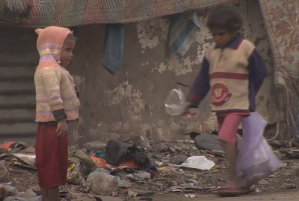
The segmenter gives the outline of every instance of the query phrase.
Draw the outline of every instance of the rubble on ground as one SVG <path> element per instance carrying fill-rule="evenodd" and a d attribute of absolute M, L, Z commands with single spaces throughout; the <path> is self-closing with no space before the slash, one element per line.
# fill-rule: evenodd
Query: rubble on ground
<path fill-rule="evenodd" d="M 225 183 L 228 182 L 229 174 L 223 153 L 220 149 L 212 150 L 199 150 L 195 145 L 193 140 L 183 140 L 154 142 L 144 137 L 133 137 L 122 142 L 114 141 L 108 142 L 109 146 L 105 143 L 98 141 L 86 143 L 83 149 L 74 148 L 70 148 L 67 184 L 60 192 L 61 196 L 73 200 L 105 200 L 109 201 L 130 200 L 151 200 L 153 195 L 160 195 L 172 193 L 182 193 L 185 197 L 193 198 L 200 194 L 204 194 L 211 193 Z M 21 143 L 6 142 L 0 145 L 0 182 L 3 186 L 0 186 L 0 200 L 13 198 L 17 200 L 37 201 L 40 197 L 40 190 L 37 184 L 37 175 L 35 165 L 35 160 L 34 147 L 27 147 Z M 299 171 L 297 160 L 299 157 L 299 149 L 295 148 L 290 148 L 284 141 L 271 143 L 275 153 L 284 161 L 285 166 L 273 175 L 261 181 L 257 185 L 257 192 L 274 192 L 293 189 L 297 188 Z M 209 147 L 213 144 L 209 140 Z"/>

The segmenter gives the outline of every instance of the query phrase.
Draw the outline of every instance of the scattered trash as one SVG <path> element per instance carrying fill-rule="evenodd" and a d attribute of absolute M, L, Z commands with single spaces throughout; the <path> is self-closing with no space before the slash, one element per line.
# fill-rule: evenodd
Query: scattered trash
<path fill-rule="evenodd" d="M 125 201 L 123 199 L 115 197 L 107 196 L 100 196 L 95 198 L 97 198 L 97 201 L 99 200 L 102 201 Z"/>
<path fill-rule="evenodd" d="M 149 163 L 151 163 L 146 154 L 146 153 L 135 147 L 129 147 L 128 150 L 128 154 L 132 159 L 134 163 L 140 167 L 145 167 L 149 165 L 151 164 Z"/>
<path fill-rule="evenodd" d="M 128 193 L 129 196 L 132 197 L 136 197 L 137 195 L 137 193 L 131 190 L 129 190 Z"/>
<path fill-rule="evenodd" d="M 297 149 L 289 150 L 291 149 L 282 149 L 278 151 L 286 156 L 285 157 L 285 158 L 292 159 L 299 159 L 299 150 Z"/>
<path fill-rule="evenodd" d="M 185 197 L 188 198 L 195 198 L 197 196 L 194 194 L 185 194 Z"/>
<path fill-rule="evenodd" d="M 257 193 L 261 193 L 262 191 L 258 188 L 256 188 L 255 191 Z"/>
<path fill-rule="evenodd" d="M 117 190 L 118 186 L 118 182 L 116 178 L 117 177 L 111 176 L 113 175 L 108 174 L 98 171 L 94 171 L 88 176 L 87 181 L 88 182 L 90 183 L 90 188 L 91 192 L 96 193 L 94 194 L 105 196 L 109 196 L 113 194 L 113 192 Z"/>
<path fill-rule="evenodd" d="M 295 189 L 298 187 L 294 184 L 290 183 L 286 184 L 288 183 L 284 183 L 281 187 L 281 189 Z"/>
<path fill-rule="evenodd" d="M 146 149 L 151 147 L 149 142 L 147 138 L 142 136 L 140 136 L 140 144 L 141 148 L 142 148 Z"/>
<path fill-rule="evenodd" d="M 151 179 L 151 174 L 147 172 L 141 171 L 139 172 L 134 174 L 134 175 L 143 179 Z"/>
<path fill-rule="evenodd" d="M 99 151 L 98 150 L 95 154 L 96 157 L 101 158 L 105 158 L 106 156 L 107 155 L 103 152 Z"/>
<path fill-rule="evenodd" d="M 67 198 L 61 199 L 61 201 L 71 201 L 69 200 L 76 201 L 102 201 L 101 196 L 84 193 L 78 192 L 72 192 L 67 194 L 69 195 L 65 197 Z M 95 198 L 98 197 L 99 199 Z"/>
<path fill-rule="evenodd" d="M 8 197 L 11 196 L 20 196 L 20 192 L 14 187 L 8 186 L 6 186 L 2 184 L 0 184 L 0 200 L 4 200 L 3 199 Z"/>
<path fill-rule="evenodd" d="M 82 146 L 87 150 L 92 151 L 98 151 L 105 152 L 106 147 L 106 143 L 104 143 L 100 141 L 94 141 L 87 143 Z"/>
<path fill-rule="evenodd" d="M 39 185 L 37 184 L 33 184 L 35 185 L 29 186 L 29 190 L 30 189 L 34 192 L 38 194 L 41 194 L 41 190 Z"/>
<path fill-rule="evenodd" d="M 25 144 L 23 143 L 10 142 L 6 142 L 6 143 L 0 145 L 0 149 L 6 150 L 10 152 L 16 152 L 18 151 L 26 148 Z"/>
<path fill-rule="evenodd" d="M 96 164 L 87 154 L 80 150 L 77 150 L 76 152 L 70 153 L 68 158 L 70 166 L 72 164 L 78 164 L 76 163 L 80 162 L 85 166 L 88 173 L 93 172 L 96 168 L 97 170 L 97 166 Z"/>
<path fill-rule="evenodd" d="M 146 172 L 150 173 L 151 177 L 151 179 L 152 179 L 158 176 L 159 171 L 158 170 L 154 165 L 148 165 L 146 168 Z"/>
<path fill-rule="evenodd" d="M 68 168 L 67 177 L 67 182 L 70 184 L 76 185 L 83 186 L 85 182 L 85 178 L 87 173 L 85 166 L 81 164 L 81 162 L 76 163 L 78 164 L 73 164 Z"/>
<path fill-rule="evenodd" d="M 153 196 L 155 193 L 151 191 L 146 191 L 138 189 L 131 189 L 128 191 L 128 195 L 133 196 Z"/>
<path fill-rule="evenodd" d="M 216 165 L 215 164 L 213 161 L 212 161 L 208 159 L 204 156 L 191 156 L 193 157 L 189 157 L 186 162 L 179 166 L 180 167 L 196 169 L 203 170 L 209 170 Z"/>
<path fill-rule="evenodd" d="M 121 178 L 117 177 L 118 187 L 121 188 L 128 188 L 132 186 L 133 185 L 129 182 L 125 180 L 121 180 Z"/>
<path fill-rule="evenodd" d="M 298 165 L 294 167 L 293 168 L 291 171 L 291 175 L 293 176 L 297 176 L 298 178 L 299 174 L 299 166 Z"/>
<path fill-rule="evenodd" d="M 133 174 L 129 174 L 125 176 L 127 177 L 125 178 L 127 178 L 131 181 L 137 183 L 146 183 L 146 179 L 138 176 L 138 175 Z"/>
<path fill-rule="evenodd" d="M 13 147 L 16 143 L 14 142 L 7 142 L 5 143 L 0 145 L 0 148 L 3 149 L 8 150 Z"/>
<path fill-rule="evenodd" d="M 269 182 L 265 180 L 262 180 L 257 183 L 261 185 L 265 185 L 269 184 Z"/>
<path fill-rule="evenodd" d="M 169 166 L 164 167 L 158 168 L 159 171 L 164 171 L 171 170 L 171 167 Z"/>
<path fill-rule="evenodd" d="M 114 140 L 109 140 L 106 147 L 106 155 L 105 160 L 110 164 L 115 166 L 119 166 L 120 164 L 124 162 L 127 155 L 128 149 L 130 146 L 130 145 L 123 142 L 118 141 Z"/>
<path fill-rule="evenodd" d="M 15 153 L 11 154 L 6 154 L 6 156 L 11 157 L 16 159 L 22 163 L 23 163 L 32 167 L 35 167 L 36 160 L 36 156 L 35 155 L 31 155 L 18 153 Z"/>
<path fill-rule="evenodd" d="M 153 198 L 149 196 L 147 197 L 138 197 L 137 201 L 138 200 L 153 200 Z"/>
<path fill-rule="evenodd" d="M 103 158 L 99 158 L 94 156 L 90 156 L 90 157 L 97 165 L 99 167 L 103 168 L 103 167 L 113 170 L 117 169 L 132 168 L 136 169 L 138 168 L 138 164 L 137 166 L 132 159 L 128 156 L 126 156 L 123 162 L 117 166 L 115 166 L 111 164 L 110 164 Z"/>
<path fill-rule="evenodd" d="M 152 200 L 155 191 L 158 195 L 170 193 L 181 193 L 187 198 L 196 198 L 196 194 L 202 192 L 210 192 L 214 191 L 227 182 L 228 170 L 223 151 L 214 148 L 203 147 L 199 148 L 193 140 L 188 140 L 164 141 L 154 142 L 143 136 L 135 136 L 125 140 L 126 143 L 119 141 L 111 141 L 107 144 L 97 141 L 85 144 L 85 149 L 80 149 L 76 146 L 70 147 L 69 158 L 69 164 L 67 178 L 68 185 L 60 191 L 61 198 L 67 199 L 93 201 Z M 7 201 L 39 201 L 41 191 L 37 183 L 37 175 L 35 167 L 35 152 L 34 147 L 29 147 L 23 146 L 15 148 L 14 142 L 3 145 L 9 149 L 2 149 L 0 157 L 0 181 L 5 188 L 18 190 L 10 195 L 4 195 L 3 199 Z M 286 190 L 298 188 L 289 178 L 299 175 L 299 168 L 295 168 L 291 171 L 292 167 L 297 167 L 296 153 L 299 152 L 296 148 L 289 148 L 283 143 L 276 143 L 275 147 L 284 146 L 280 152 L 274 149 L 275 153 L 281 158 L 285 159 L 285 165 L 281 172 L 274 173 L 264 180 L 260 180 L 255 189 L 256 192 L 274 192 L 282 189 Z M 119 165 L 111 164 L 109 161 L 113 161 L 118 163 L 122 161 Z M 217 136 L 215 135 L 213 143 L 216 145 Z M 200 134 L 203 136 L 212 136 L 212 134 Z"/>
<path fill-rule="evenodd" d="M 37 196 L 33 198 L 25 198 L 21 197 L 11 196 L 12 197 L 7 197 L 3 200 L 6 201 L 42 201 L 42 197 L 41 196 Z"/>
<path fill-rule="evenodd" d="M 33 198 L 37 196 L 37 194 L 30 189 L 28 189 L 24 192 L 22 192 L 20 193 L 21 197 L 28 198 Z"/>
<path fill-rule="evenodd" d="M 35 147 L 31 146 L 29 147 L 28 147 L 19 151 L 18 153 L 27 154 L 35 155 Z"/>

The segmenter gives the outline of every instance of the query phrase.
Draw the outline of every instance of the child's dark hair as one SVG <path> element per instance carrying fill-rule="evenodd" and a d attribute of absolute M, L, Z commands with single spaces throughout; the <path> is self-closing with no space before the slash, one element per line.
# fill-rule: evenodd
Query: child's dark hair
<path fill-rule="evenodd" d="M 230 5 L 220 5 L 216 7 L 209 13 L 207 21 L 207 27 L 210 29 L 216 28 L 217 29 L 221 29 L 225 30 L 229 32 L 237 32 L 241 30 L 242 24 L 242 19 L 241 14 L 237 11 L 235 7 Z"/>

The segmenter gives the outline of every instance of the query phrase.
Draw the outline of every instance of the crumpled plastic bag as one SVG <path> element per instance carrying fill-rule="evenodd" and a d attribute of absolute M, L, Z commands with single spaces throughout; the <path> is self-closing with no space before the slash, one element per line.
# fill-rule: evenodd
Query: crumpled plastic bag
<path fill-rule="evenodd" d="M 283 166 L 283 164 L 274 154 L 271 148 L 266 140 L 263 135 L 266 122 L 258 113 L 252 112 L 249 116 L 243 119 L 243 139 L 239 147 L 239 152 L 236 165 L 237 175 L 238 181 L 240 186 L 245 187 L 251 187 L 252 185 L 274 173 L 277 169 Z"/>
<path fill-rule="evenodd" d="M 184 106 L 185 102 L 185 97 L 183 93 L 180 90 L 174 89 L 172 90 L 171 90 L 166 99 L 164 103 L 166 113 L 172 116 L 176 116 L 181 114 L 185 108 Z"/>
<path fill-rule="evenodd" d="M 111 175 L 100 170 L 96 170 L 89 175 L 87 179 L 87 182 L 90 183 L 90 191 L 97 195 L 107 196 L 111 196 L 112 195 L 114 191 L 116 191 L 118 187 L 118 183 L 117 178 Z"/>
<path fill-rule="evenodd" d="M 114 140 L 109 140 L 106 147 L 106 154 L 105 158 L 108 163 L 115 166 L 119 166 L 120 164 L 124 162 L 126 156 L 128 151 L 128 147 L 130 147 L 130 145 L 126 143 L 120 141 Z"/>
<path fill-rule="evenodd" d="M 179 166 L 180 167 L 190 168 L 194 169 L 205 170 L 209 170 L 216 165 L 215 164 L 213 161 L 212 161 L 208 159 L 204 156 L 191 156 L 193 157 L 189 157 L 186 162 Z"/>
<path fill-rule="evenodd" d="M 128 150 L 128 154 L 131 158 L 135 164 L 136 164 L 140 167 L 145 167 L 149 165 L 150 163 L 151 165 L 151 163 L 146 154 L 146 153 L 135 147 L 129 147 Z"/>

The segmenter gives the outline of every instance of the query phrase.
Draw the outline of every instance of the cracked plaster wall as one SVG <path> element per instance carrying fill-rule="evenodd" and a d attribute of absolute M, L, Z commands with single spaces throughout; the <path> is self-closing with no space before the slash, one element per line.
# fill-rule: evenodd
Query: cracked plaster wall
<path fill-rule="evenodd" d="M 179 88 L 186 93 L 193 81 L 200 67 L 204 51 L 212 44 L 211 36 L 204 23 L 208 10 L 199 11 L 199 19 L 201 27 L 201 31 L 196 40 L 186 55 L 181 59 L 170 53 L 167 47 L 169 24 L 168 17 L 158 18 L 137 23 L 125 24 L 124 59 L 124 64 L 115 75 L 111 75 L 100 63 L 100 58 L 103 53 L 105 25 L 93 25 L 76 28 L 74 32 L 79 39 L 77 44 L 74 63 L 71 71 L 75 76 L 75 81 L 80 93 L 82 105 L 82 112 L 78 128 L 73 133 L 73 143 L 80 143 L 93 140 L 123 139 L 131 135 L 142 135 L 159 140 L 166 139 L 180 139 L 185 137 L 185 133 L 192 131 L 208 132 L 216 129 L 215 115 L 210 113 L 209 96 L 202 102 L 199 108 L 199 117 L 194 121 L 186 122 L 178 118 L 172 118 L 165 113 L 163 103 L 170 90 L 174 88 Z M 270 47 L 257 0 L 240 0 L 236 5 L 242 12 L 244 19 L 244 36 L 254 42 L 267 63 L 271 66 Z M 275 105 L 270 96 L 272 85 L 272 68 L 270 68 L 268 77 L 257 97 L 258 110 L 270 123 L 275 121 Z"/>

